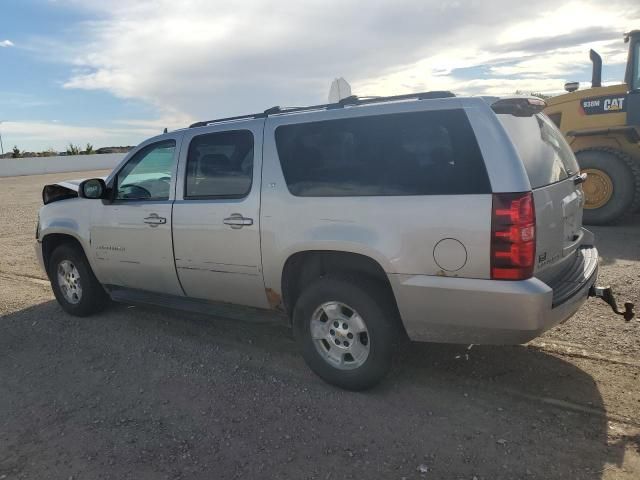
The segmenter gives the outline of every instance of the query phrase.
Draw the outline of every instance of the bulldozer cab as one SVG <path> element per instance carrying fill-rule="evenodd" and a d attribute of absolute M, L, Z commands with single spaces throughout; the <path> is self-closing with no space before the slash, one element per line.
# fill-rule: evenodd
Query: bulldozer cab
<path fill-rule="evenodd" d="M 588 224 L 608 224 L 616 222 L 628 213 L 640 209 L 640 30 L 634 30 L 624 35 L 624 39 L 629 45 L 624 83 L 602 86 L 602 58 L 594 51 L 590 50 L 590 57 L 593 64 L 591 88 L 579 89 L 579 82 L 569 82 L 564 86 L 568 93 L 550 98 L 545 112 L 564 134 L 576 156 L 582 171 L 587 173 L 587 180 L 584 184 L 585 202 L 584 222 Z"/>
<path fill-rule="evenodd" d="M 640 126 L 640 30 L 636 30 L 629 33 L 625 36 L 625 41 L 629 42 L 629 51 L 625 77 L 625 82 L 629 88 L 629 101 L 627 115 L 628 125 L 633 125 Z"/>
<path fill-rule="evenodd" d="M 632 90 L 640 89 L 640 30 L 635 30 L 625 35 L 625 41 L 630 42 L 629 51 L 625 80 L 629 85 Z"/>

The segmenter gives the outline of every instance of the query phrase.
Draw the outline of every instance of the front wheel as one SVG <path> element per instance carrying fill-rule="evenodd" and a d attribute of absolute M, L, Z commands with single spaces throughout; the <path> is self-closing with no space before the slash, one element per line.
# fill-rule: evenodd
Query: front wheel
<path fill-rule="evenodd" d="M 328 276 L 319 279 L 306 288 L 296 303 L 294 311 L 294 331 L 306 362 L 313 371 L 327 382 L 348 390 L 361 390 L 373 387 L 384 377 L 391 365 L 393 345 L 397 335 L 397 315 L 389 294 L 378 284 L 362 279 L 351 279 Z"/>
<path fill-rule="evenodd" d="M 108 302 L 108 296 L 94 275 L 84 253 L 72 245 L 64 244 L 55 249 L 50 258 L 48 271 L 54 294 L 58 302 L 67 313 L 76 316 L 86 316 L 102 310 Z"/>

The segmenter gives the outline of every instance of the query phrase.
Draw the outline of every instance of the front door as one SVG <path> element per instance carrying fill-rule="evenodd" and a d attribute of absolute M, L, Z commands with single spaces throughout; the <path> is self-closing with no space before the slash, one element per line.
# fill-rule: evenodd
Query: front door
<path fill-rule="evenodd" d="M 260 248 L 259 213 L 263 119 L 242 124 L 242 129 L 233 129 L 228 125 L 215 125 L 186 132 L 180 160 L 180 177 L 186 180 L 178 185 L 173 212 L 173 230 L 176 267 L 181 284 L 188 297 L 260 307 L 268 307 L 262 274 Z"/>
<path fill-rule="evenodd" d="M 180 145 L 181 133 L 142 146 L 120 169 L 108 182 L 115 189 L 113 203 L 97 204 L 92 218 L 91 247 L 101 281 L 108 284 L 167 294 L 182 295 L 174 264 L 171 229 L 172 203 L 174 196 L 177 158 Z"/>

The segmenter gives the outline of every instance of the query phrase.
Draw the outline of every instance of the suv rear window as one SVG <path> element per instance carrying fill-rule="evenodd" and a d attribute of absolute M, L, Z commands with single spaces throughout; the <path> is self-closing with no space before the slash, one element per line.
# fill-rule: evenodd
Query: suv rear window
<path fill-rule="evenodd" d="M 533 189 L 539 188 L 565 179 L 579 171 L 579 167 L 571 149 L 560 132 L 547 116 L 540 114 L 529 117 L 518 117 L 506 114 L 499 114 L 498 117 L 513 143 L 523 163 Z"/>
<path fill-rule="evenodd" d="M 472 129 L 463 110 L 457 109 L 350 118 L 279 126 L 275 133 L 277 148 L 286 182 L 291 193 L 297 196 L 389 196 L 412 195 L 473 194 L 490 193 L 490 185 L 484 163 Z"/>

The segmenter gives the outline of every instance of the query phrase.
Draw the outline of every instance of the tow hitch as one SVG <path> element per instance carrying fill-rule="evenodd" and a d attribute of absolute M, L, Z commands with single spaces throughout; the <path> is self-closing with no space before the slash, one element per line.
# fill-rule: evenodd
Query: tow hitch
<path fill-rule="evenodd" d="M 634 304 L 631 302 L 624 302 L 624 311 L 619 310 L 614 296 L 611 287 L 602 287 L 592 286 L 589 291 L 589 297 L 596 297 L 601 299 L 610 305 L 610 306 L 615 314 L 622 315 L 627 323 L 635 317 L 634 309 Z"/>

